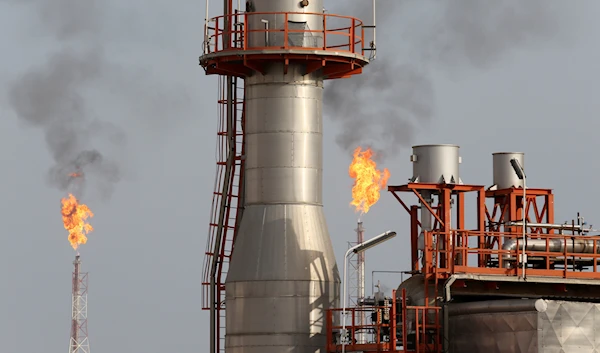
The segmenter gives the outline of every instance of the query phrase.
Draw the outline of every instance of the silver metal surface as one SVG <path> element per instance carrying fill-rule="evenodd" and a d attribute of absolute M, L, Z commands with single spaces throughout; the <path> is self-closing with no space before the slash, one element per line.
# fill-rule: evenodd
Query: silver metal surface
<path fill-rule="evenodd" d="M 577 224 L 559 224 L 539 223 L 527 222 L 525 226 L 532 228 L 553 229 L 562 230 L 575 231 L 579 231 L 586 232 L 590 230 L 583 227 L 583 225 Z M 522 221 L 517 221 L 515 222 L 509 222 L 505 225 L 510 226 L 520 226 L 524 225 Z"/>
<path fill-rule="evenodd" d="M 246 207 L 226 283 L 227 326 L 226 343 L 227 352 L 237 353 L 280 352 L 322 352 L 325 346 L 325 309 L 339 304 L 339 275 L 322 208 L 314 205 L 282 205 L 252 205 Z"/>
<path fill-rule="evenodd" d="M 286 75 L 282 64 L 269 64 L 264 75 L 256 74 L 246 79 L 246 126 L 245 207 L 226 281 L 226 352 L 231 353 L 309 353 L 324 352 L 326 344 L 326 309 L 339 306 L 339 275 L 322 207 L 322 79 L 316 74 L 304 75 L 302 65 L 290 65 Z M 287 10 L 278 8 L 258 8 L 264 1 L 255 1 L 258 11 Z M 290 1 L 285 4 L 298 4 Z"/>
<path fill-rule="evenodd" d="M 568 253 L 573 253 L 590 254 L 595 252 L 598 253 L 600 249 L 600 242 L 597 242 L 596 247 L 593 240 L 579 239 L 567 240 L 566 242 L 561 239 L 527 239 L 525 248 L 527 251 L 546 252 L 546 248 L 548 245 L 548 252 L 565 253 L 565 246 Z M 517 246 L 517 239 L 506 239 L 503 246 L 503 250 L 509 250 L 513 251 L 519 248 L 519 250 L 523 250 L 523 243 L 519 238 L 519 243 Z M 504 267 L 511 267 L 514 261 L 509 261 L 516 259 L 510 255 L 503 255 L 503 259 L 505 260 Z"/>
<path fill-rule="evenodd" d="M 500 152 L 492 154 L 493 158 L 493 184 L 499 189 L 503 189 L 515 187 L 523 187 L 523 180 L 519 179 L 516 173 L 510 162 L 511 159 L 517 159 L 522 167 L 525 168 L 524 159 L 524 153 L 520 152 Z"/>
<path fill-rule="evenodd" d="M 320 32 L 288 33 L 288 41 L 290 45 L 306 47 L 323 47 L 323 0 L 311 0 L 308 6 L 304 7 L 300 6 L 300 1 L 253 0 L 255 8 L 253 12 L 257 12 L 257 14 L 247 13 L 248 31 L 259 30 L 263 32 L 248 32 L 248 44 L 250 48 L 256 47 L 279 46 L 284 46 L 284 40 L 285 16 L 282 12 L 294 12 L 297 14 L 288 14 L 288 28 L 292 30 L 315 31 L 322 31 Z M 278 12 L 281 14 L 259 14 L 265 12 Z M 281 30 L 264 33 L 265 29 L 274 30 Z"/>
<path fill-rule="evenodd" d="M 402 301 L 402 289 L 406 290 L 407 305 L 412 306 L 429 306 L 434 307 L 440 304 L 440 302 L 434 298 L 429 298 L 429 302 L 425 303 L 425 298 L 426 296 L 423 275 L 420 274 L 412 276 L 400 284 L 396 292 L 397 300 Z M 416 319 L 414 310 L 409 310 L 406 315 L 407 321 L 407 325 L 410 327 L 415 327 L 414 323 Z M 427 294 L 432 297 L 432 293 L 436 293 L 436 285 L 430 282 L 427 288 Z M 428 323 L 434 323 L 436 318 L 435 312 L 431 312 L 426 315 Z M 442 293 L 443 287 L 442 288 L 443 283 L 439 283 L 437 292 Z M 422 316 L 419 317 L 419 322 L 422 322 Z"/>
<path fill-rule="evenodd" d="M 413 146 L 413 153 L 411 156 L 411 161 L 413 164 L 413 176 L 410 182 L 427 183 L 463 184 L 459 176 L 459 165 L 461 161 L 459 154 L 459 146 L 439 144 L 437 145 L 425 145 Z"/>
<path fill-rule="evenodd" d="M 245 164 L 246 190 L 246 204 L 279 203 L 306 203 L 320 205 L 322 201 L 322 101 L 323 83 L 317 74 L 302 76 L 302 66 L 290 66 L 286 76 L 283 72 L 283 64 L 272 65 L 267 75 L 255 75 L 246 79 L 246 160 Z"/>
<path fill-rule="evenodd" d="M 423 251 L 425 246 L 424 237 L 424 231 L 431 231 L 433 228 L 433 216 L 425 204 L 431 207 L 433 201 L 432 194 L 427 191 L 422 191 L 421 195 L 426 202 L 424 203 L 420 200 L 420 216 L 419 220 L 421 225 L 421 231 L 418 237 L 418 250 Z"/>
<path fill-rule="evenodd" d="M 451 304 L 449 321 L 450 353 L 490 353 L 525 352 L 529 353 L 554 352 L 568 353 L 597 352 L 600 348 L 600 304 L 589 303 L 546 300 L 530 300 L 517 299 L 459 304 Z"/>

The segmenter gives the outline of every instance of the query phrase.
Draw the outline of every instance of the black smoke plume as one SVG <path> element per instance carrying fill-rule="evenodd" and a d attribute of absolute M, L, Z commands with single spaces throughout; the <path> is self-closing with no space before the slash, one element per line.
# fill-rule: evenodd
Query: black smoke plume
<path fill-rule="evenodd" d="M 326 115 L 339 122 L 341 127 L 336 139 L 339 146 L 349 152 L 359 145 L 373 146 L 381 158 L 388 151 L 410 146 L 419 129 L 432 121 L 438 114 L 435 108 L 435 93 L 432 75 L 434 71 L 444 72 L 458 78 L 467 71 L 488 69 L 516 50 L 531 47 L 557 39 L 569 12 L 569 5 L 550 0 L 461 0 L 445 1 L 423 0 L 377 0 L 378 51 L 376 60 L 366 67 L 363 74 L 348 79 L 328 81 L 324 94 Z M 337 2 L 338 7 L 330 10 L 334 13 L 350 14 L 364 20 L 367 25 L 372 23 L 372 1 Z M 348 10 L 348 4 L 356 5 Z"/>
<path fill-rule="evenodd" d="M 126 136 L 120 128 L 95 118 L 95 114 L 85 95 L 86 90 L 97 85 L 98 81 L 112 68 L 104 54 L 100 36 L 102 15 L 102 2 L 94 0 L 24 0 L 17 4 L 30 7 L 37 15 L 31 27 L 41 31 L 55 41 L 57 50 L 41 65 L 29 70 L 8 85 L 8 102 L 20 120 L 42 130 L 48 149 L 52 156 L 54 164 L 48 171 L 47 182 L 62 191 L 74 192 L 79 198 L 86 188 L 92 187 L 104 198 L 110 197 L 121 176 L 120 165 L 105 154 L 93 142 L 98 142 L 100 146 L 122 148 Z"/>

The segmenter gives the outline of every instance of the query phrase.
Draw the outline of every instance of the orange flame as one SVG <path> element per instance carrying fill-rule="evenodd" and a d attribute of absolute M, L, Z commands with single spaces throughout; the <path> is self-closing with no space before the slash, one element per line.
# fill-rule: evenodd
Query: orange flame
<path fill-rule="evenodd" d="M 70 173 L 69 176 L 74 177 L 78 177 L 82 176 L 82 173 Z"/>
<path fill-rule="evenodd" d="M 380 190 L 386 187 L 387 181 L 390 177 L 390 173 L 386 168 L 382 171 L 378 170 L 376 164 L 371 158 L 374 153 L 369 147 L 364 152 L 360 146 L 354 150 L 354 157 L 349 169 L 349 176 L 355 179 L 352 190 L 353 201 L 349 204 L 355 206 L 357 212 L 367 213 L 372 206 L 380 199 Z"/>
<path fill-rule="evenodd" d="M 64 226 L 69 233 L 68 239 L 74 249 L 77 250 L 78 246 L 87 242 L 86 234 L 90 233 L 94 228 L 86 222 L 87 219 L 93 217 L 94 215 L 86 204 L 79 204 L 78 200 L 70 193 L 68 198 L 62 198 L 61 202 L 62 204 L 62 210 L 61 210 Z"/>

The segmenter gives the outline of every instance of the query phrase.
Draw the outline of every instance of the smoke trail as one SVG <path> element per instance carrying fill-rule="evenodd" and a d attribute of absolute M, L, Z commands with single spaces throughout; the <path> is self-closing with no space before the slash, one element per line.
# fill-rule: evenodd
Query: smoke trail
<path fill-rule="evenodd" d="M 111 151 L 116 150 L 120 155 L 126 144 L 125 133 L 121 128 L 96 118 L 96 112 L 85 94 L 109 82 L 109 93 L 115 94 L 134 108 L 152 106 L 156 115 L 160 109 L 156 104 L 162 100 L 170 100 L 169 88 L 151 84 L 147 79 L 131 79 L 131 68 L 124 69 L 109 60 L 103 51 L 106 38 L 102 38 L 103 23 L 108 5 L 98 0 L 19 0 L 18 5 L 28 6 L 37 14 L 36 19 L 32 19 L 30 26 L 32 30 L 40 30 L 57 42 L 57 51 L 43 64 L 28 71 L 7 85 L 7 101 L 21 121 L 42 130 L 46 144 L 54 162 L 48 172 L 47 182 L 62 191 L 76 192 L 79 197 L 84 190 L 92 189 L 105 198 L 110 197 L 122 175 L 122 164 L 117 160 L 118 156 L 111 156 Z M 150 94 L 160 98 L 147 99 Z M 11 0 L 0 0 L 6 2 L 18 3 Z"/>
<path fill-rule="evenodd" d="M 489 68 L 516 50 L 541 44 L 554 39 L 561 30 L 569 5 L 543 0 L 514 0 L 492 1 L 473 0 L 435 1 L 380 0 L 377 4 L 378 51 L 378 58 L 365 69 L 365 74 L 344 80 L 329 81 L 325 90 L 326 114 L 342 125 L 336 140 L 341 148 L 349 152 L 357 145 L 370 145 L 379 150 L 391 150 L 412 145 L 413 136 L 436 116 L 434 85 L 430 75 L 436 70 L 459 76 L 468 70 Z M 367 24 L 372 13 L 370 1 L 362 1 L 350 10 L 354 16 L 361 17 Z M 340 8 L 338 12 L 348 12 L 347 8 Z"/>
<path fill-rule="evenodd" d="M 75 191 L 70 189 L 71 184 L 77 180 L 80 184 L 84 179 L 72 178 L 71 173 L 80 173 L 94 180 L 104 196 L 110 196 L 120 176 L 118 164 L 105 158 L 101 152 L 90 146 L 92 138 L 100 136 L 109 129 L 114 130 L 112 134 L 123 135 L 119 129 L 107 123 L 95 122 L 87 117 L 91 115 L 81 92 L 101 74 L 104 67 L 103 57 L 96 47 L 81 53 L 64 49 L 51 57 L 45 65 L 33 69 L 12 82 L 9 89 L 8 100 L 18 117 L 31 125 L 42 129 L 47 145 L 55 163 L 49 170 L 47 179 L 50 184 L 62 191 Z M 83 185 L 79 185 L 77 192 L 79 197 L 83 191 Z M 112 143 L 122 141 L 122 137 L 117 140 L 108 140 Z"/>

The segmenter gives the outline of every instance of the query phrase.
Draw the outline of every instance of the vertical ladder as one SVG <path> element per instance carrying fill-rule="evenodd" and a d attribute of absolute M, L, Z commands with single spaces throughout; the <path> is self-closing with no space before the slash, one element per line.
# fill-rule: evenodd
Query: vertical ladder
<path fill-rule="evenodd" d="M 244 160 L 244 129 L 245 123 L 244 84 L 243 79 L 230 76 L 220 76 L 218 90 L 218 125 L 216 154 L 217 168 L 210 219 L 209 232 L 205 254 L 202 297 L 203 309 L 211 311 L 211 353 L 218 353 L 225 352 L 225 329 L 226 325 L 225 282 L 243 210 Z M 243 44 L 241 26 L 239 22 L 240 16 L 234 16 L 235 20 L 233 24 L 233 38 L 226 40 L 238 47 Z"/>
<path fill-rule="evenodd" d="M 225 281 L 230 261 L 234 248 L 234 243 L 242 211 L 243 187 L 244 119 L 244 95 L 243 80 L 234 77 L 228 78 L 222 75 L 219 79 L 219 111 L 217 147 L 217 171 L 209 228 L 209 233 L 205 255 L 203 279 L 203 310 L 210 310 L 214 306 L 215 314 L 214 321 L 216 345 L 215 351 L 210 353 L 224 352 L 225 346 Z M 214 266 L 216 268 L 214 287 L 210 284 Z M 214 289 L 214 299 L 211 303 L 211 293 Z M 232 85 L 228 91 L 227 86 L 229 79 Z"/>

